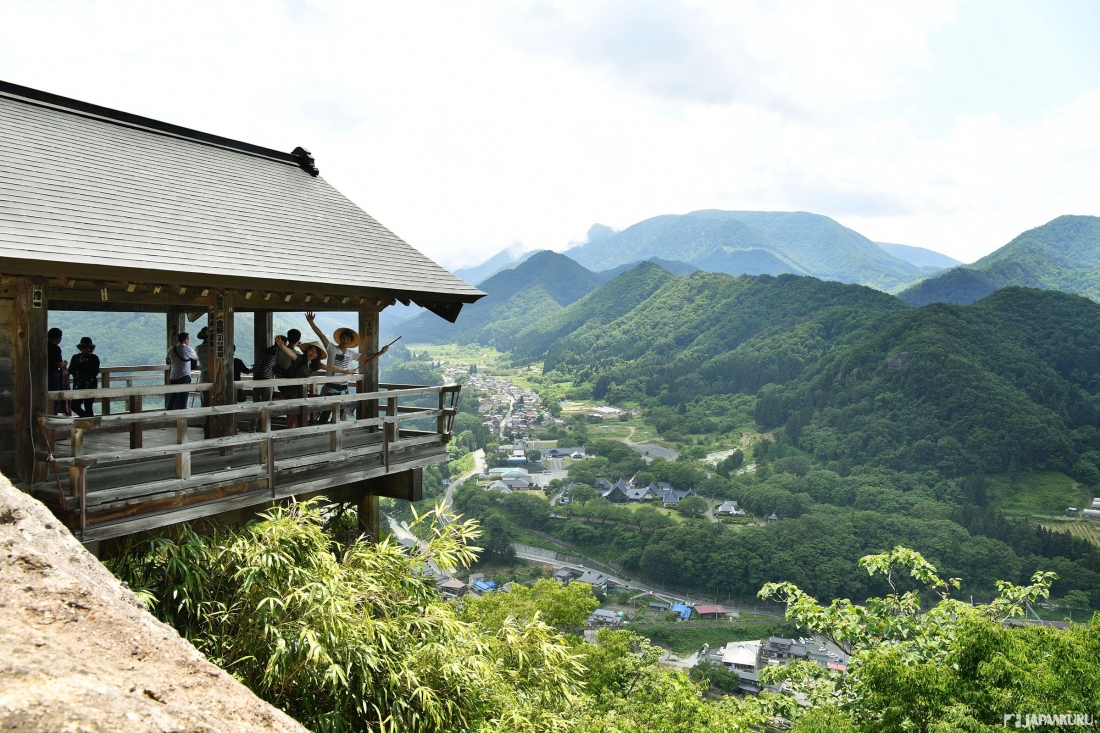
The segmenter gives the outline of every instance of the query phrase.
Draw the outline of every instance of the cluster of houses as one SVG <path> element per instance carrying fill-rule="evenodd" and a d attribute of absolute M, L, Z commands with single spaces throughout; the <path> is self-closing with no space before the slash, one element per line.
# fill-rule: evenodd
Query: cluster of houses
<path fill-rule="evenodd" d="M 727 612 L 721 605 L 713 604 L 697 604 L 693 605 L 681 604 L 673 604 L 657 601 L 648 603 L 650 609 L 659 613 L 671 613 L 676 615 L 678 621 L 687 621 L 694 617 L 700 619 L 717 620 L 726 618 Z"/>
<path fill-rule="evenodd" d="M 565 424 L 560 420 L 556 420 L 549 414 L 539 409 L 541 399 L 537 392 L 522 389 L 503 378 L 477 374 L 468 376 L 465 385 L 484 392 L 489 396 L 480 399 L 479 410 L 482 416 L 483 425 L 498 433 L 502 428 L 526 436 L 539 427 L 548 427 L 552 424 Z"/>
<path fill-rule="evenodd" d="M 436 576 L 436 589 L 445 597 L 455 598 L 471 593 L 477 596 L 504 590 L 493 581 L 485 578 L 483 573 L 472 573 L 466 583 L 447 575 Z"/>
<path fill-rule="evenodd" d="M 759 672 L 767 666 L 784 665 L 797 661 L 808 661 L 817 663 L 821 667 L 842 672 L 847 670 L 843 653 L 825 642 L 811 639 L 791 639 L 775 636 L 765 639 L 748 641 L 732 642 L 712 650 L 704 646 L 703 658 L 721 665 L 738 675 L 741 680 L 739 687 L 741 691 L 755 694 L 760 692 L 763 687 L 758 678 Z"/>
<path fill-rule="evenodd" d="M 629 482 L 621 477 L 615 484 L 604 478 L 598 478 L 592 487 L 601 494 L 599 495 L 613 503 L 649 502 L 658 503 L 665 507 L 675 507 L 683 499 L 690 496 L 698 496 L 692 489 L 682 490 L 674 489 L 670 483 L 666 482 L 651 483 L 647 486 L 638 485 L 633 478 Z M 563 493 L 563 500 L 568 499 L 572 489 L 581 484 L 573 481 Z"/>

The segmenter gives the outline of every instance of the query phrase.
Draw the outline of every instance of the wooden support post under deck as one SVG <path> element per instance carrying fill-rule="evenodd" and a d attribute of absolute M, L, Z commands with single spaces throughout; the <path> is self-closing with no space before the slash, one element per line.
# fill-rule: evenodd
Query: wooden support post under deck
<path fill-rule="evenodd" d="M 360 353 L 373 354 L 379 350 L 379 312 L 373 305 L 364 303 L 359 307 L 359 330 L 361 341 L 358 349 Z M 360 372 L 366 375 L 366 379 L 359 383 L 358 389 L 363 392 L 377 392 L 379 381 L 379 359 L 374 359 L 366 362 L 360 362 Z M 357 419 L 370 419 L 378 416 L 378 407 L 376 402 L 365 401 L 360 403 L 357 413 Z"/>
<path fill-rule="evenodd" d="M 343 432 L 338 429 L 334 429 L 330 434 L 330 450 L 333 452 L 339 452 L 343 446 Z M 332 418 L 334 428 L 339 428 L 341 422 L 340 413 L 343 406 L 342 403 L 336 402 L 331 405 L 332 413 Z"/>
<path fill-rule="evenodd" d="M 360 529 L 367 535 L 372 543 L 376 543 L 381 539 L 379 518 L 380 519 L 379 496 L 372 494 L 366 494 L 359 503 L 358 508 L 358 513 Z"/>
<path fill-rule="evenodd" d="M 130 448 L 135 449 L 143 447 L 142 423 L 138 422 L 133 422 L 130 427 Z M 134 395 L 129 398 L 129 411 L 133 413 L 140 413 L 143 408 L 143 399 L 141 395 Z"/>
<path fill-rule="evenodd" d="M 14 430 L 17 473 L 26 481 L 41 480 L 41 476 L 36 476 L 35 443 L 42 439 L 34 424 L 34 418 L 49 411 L 50 404 L 47 398 L 48 382 L 47 296 L 45 283 L 36 283 L 32 278 L 20 277 L 16 279 L 14 318 L 12 332 L 12 358 Z M 36 285 L 42 288 L 42 300 L 36 301 L 33 294 Z"/>

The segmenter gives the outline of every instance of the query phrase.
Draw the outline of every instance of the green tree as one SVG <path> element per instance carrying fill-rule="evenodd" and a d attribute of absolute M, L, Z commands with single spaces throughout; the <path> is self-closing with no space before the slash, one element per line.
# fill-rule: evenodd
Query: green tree
<path fill-rule="evenodd" d="M 676 508 L 679 513 L 688 517 L 701 517 L 705 515 L 709 505 L 703 498 L 699 497 L 689 496 L 679 501 Z"/>
<path fill-rule="evenodd" d="M 570 501 L 579 503 L 582 507 L 590 501 L 598 497 L 599 493 L 592 487 L 585 484 L 581 484 L 574 487 L 570 492 Z"/>
<path fill-rule="evenodd" d="M 531 587 L 518 584 L 509 584 L 507 593 L 489 593 L 477 599 L 470 599 L 465 602 L 459 615 L 462 620 L 479 625 L 484 629 L 493 630 L 506 627 L 509 619 L 520 622 L 527 622 L 539 619 L 546 623 L 569 631 L 584 627 L 586 619 L 598 605 L 589 585 L 582 583 L 572 583 L 564 585 L 552 579 L 541 579 Z"/>
<path fill-rule="evenodd" d="M 409 557 L 389 538 L 375 545 L 358 539 L 335 554 L 332 540 L 323 530 L 324 514 L 315 501 L 273 509 L 265 518 L 238 531 L 200 536 L 183 526 L 179 542 L 158 539 L 112 561 L 114 571 L 153 602 L 153 609 L 216 663 L 229 670 L 257 694 L 316 731 L 568 730 L 571 712 L 580 694 L 581 656 L 541 619 L 519 621 L 509 617 L 489 631 L 460 620 L 437 593 L 426 563 L 453 570 L 468 564 L 476 555 L 469 543 L 478 537 L 477 525 L 467 522 L 440 523 L 438 512 L 419 517 L 428 546 Z"/>
<path fill-rule="evenodd" d="M 772 683 L 782 679 L 806 695 L 815 710 L 796 726 L 796 730 L 820 730 L 822 720 L 831 720 L 835 729 L 864 731 L 1003 730 L 1004 716 L 1023 711 L 1071 711 L 1094 715 L 1100 712 L 1100 700 L 1089 691 L 1100 685 L 1100 668 L 1094 662 L 1100 647 L 1100 615 L 1086 626 L 1077 626 L 1063 632 L 1045 627 L 1005 628 L 1003 621 L 1022 614 L 1024 605 L 1048 596 L 1055 573 L 1037 572 L 1027 587 L 999 582 L 1000 593 L 990 604 L 975 606 L 950 598 L 950 590 L 959 587 L 959 579 L 942 580 L 934 567 L 915 551 L 897 546 L 891 553 L 863 557 L 861 564 L 869 574 L 882 577 L 892 591 L 861 606 L 842 599 L 823 607 L 791 583 L 767 584 L 759 594 L 787 604 L 787 618 L 804 628 L 813 628 L 848 653 L 852 674 L 840 675 L 806 662 L 766 671 L 761 678 Z M 925 609 L 922 596 L 936 601 Z"/>

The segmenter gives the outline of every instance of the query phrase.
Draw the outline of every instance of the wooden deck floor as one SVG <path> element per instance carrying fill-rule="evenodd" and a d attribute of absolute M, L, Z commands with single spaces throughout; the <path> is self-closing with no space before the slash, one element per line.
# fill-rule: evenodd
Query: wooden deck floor
<path fill-rule="evenodd" d="M 267 466 L 261 463 L 259 444 L 191 452 L 192 477 L 177 479 L 174 456 L 159 457 L 88 469 L 83 541 L 108 539 L 292 497 L 333 489 L 385 475 L 445 462 L 448 458 L 442 435 L 404 430 L 384 456 L 382 433 L 362 430 L 346 432 L 341 450 L 331 451 L 328 434 L 276 440 L 274 488 L 269 484 Z M 61 477 L 66 497 L 63 505 L 51 470 L 49 480 L 34 485 L 35 493 L 80 537 L 80 501 L 68 485 L 68 472 L 62 468 Z M 84 454 L 128 450 L 129 433 L 85 434 Z M 147 429 L 143 435 L 144 447 L 176 445 L 176 429 Z M 59 436 L 53 452 L 58 457 L 70 455 L 68 438 Z M 188 438 L 197 442 L 203 439 L 202 427 L 189 427 Z"/>

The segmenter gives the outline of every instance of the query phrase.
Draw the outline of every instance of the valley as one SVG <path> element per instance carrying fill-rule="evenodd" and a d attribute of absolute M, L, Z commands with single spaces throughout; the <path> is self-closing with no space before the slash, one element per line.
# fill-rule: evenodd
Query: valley
<path fill-rule="evenodd" d="M 488 563 L 508 564 L 510 542 L 581 552 L 631 577 L 685 594 L 751 601 L 759 586 L 772 579 L 789 578 L 818 598 L 865 597 L 880 589 L 857 571 L 857 558 L 901 544 L 919 550 L 947 575 L 962 577 L 974 598 L 992 598 L 996 579 L 1022 583 L 1039 566 L 1058 569 L 1052 597 L 1081 591 L 1100 607 L 1100 565 L 1095 520 L 1066 510 L 1087 508 L 1100 490 L 1100 314 L 1100 307 L 1085 298 L 1050 290 L 1005 287 L 968 306 L 935 304 L 917 308 L 877 288 L 796 274 L 752 275 L 666 269 L 652 260 L 619 268 L 609 280 L 575 278 L 577 264 L 567 256 L 542 251 L 483 280 L 488 311 L 460 316 L 456 333 L 433 339 L 410 327 L 408 346 L 417 357 L 456 377 L 475 371 L 539 398 L 523 420 L 506 423 L 501 394 L 481 394 L 479 416 L 488 423 L 484 444 L 491 467 L 531 469 L 531 490 L 513 486 L 501 493 L 496 474 L 453 490 L 455 507 L 487 528 Z M 681 508 L 649 498 L 628 499 L 609 489 L 622 479 L 638 491 L 659 483 L 699 496 Z M 621 259 L 645 256 L 644 237 L 633 231 Z M 584 459 L 538 456 L 558 446 L 582 447 Z M 578 259 L 604 267 L 595 253 L 618 251 L 606 242 Z M 745 514 L 721 519 L 717 509 L 733 501 Z M 572 277 L 568 292 L 555 280 Z"/>

